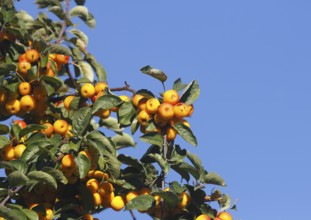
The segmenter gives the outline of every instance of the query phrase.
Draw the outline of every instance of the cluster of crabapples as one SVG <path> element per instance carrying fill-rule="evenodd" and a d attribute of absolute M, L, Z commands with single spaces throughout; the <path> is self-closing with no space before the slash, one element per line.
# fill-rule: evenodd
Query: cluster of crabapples
<path fill-rule="evenodd" d="M 40 67 L 41 64 L 40 59 L 40 54 L 37 50 L 33 49 L 27 49 L 26 52 L 20 55 L 17 66 L 17 73 L 21 76 L 16 94 L 3 88 L 0 89 L 0 98 L 1 114 L 9 116 L 10 115 L 16 115 L 20 117 L 28 113 L 35 115 L 40 115 L 44 113 L 48 106 L 48 99 L 46 90 L 43 86 L 39 84 L 37 80 L 41 75 L 45 75 L 51 77 L 55 77 L 55 71 L 59 71 L 63 65 L 68 63 L 69 57 L 61 54 L 51 54 L 48 56 L 48 60 L 45 67 Z M 28 76 L 29 70 L 36 64 L 38 71 L 35 78 Z"/>
<path fill-rule="evenodd" d="M 179 100 L 180 99 L 179 95 L 177 91 L 172 89 L 164 92 L 162 100 L 162 104 L 158 98 L 149 98 L 141 94 L 135 94 L 132 100 L 133 104 L 137 109 L 139 113 L 137 117 L 139 122 L 141 126 L 141 130 L 143 133 L 148 132 L 146 128 L 152 119 L 156 127 L 156 131 L 162 134 L 166 135 L 167 140 L 170 141 L 174 140 L 176 138 L 177 132 L 173 126 L 175 124 L 179 122 L 183 124 L 188 127 L 190 127 L 190 124 L 184 118 L 192 115 L 194 109 L 192 105 L 187 105 Z"/>

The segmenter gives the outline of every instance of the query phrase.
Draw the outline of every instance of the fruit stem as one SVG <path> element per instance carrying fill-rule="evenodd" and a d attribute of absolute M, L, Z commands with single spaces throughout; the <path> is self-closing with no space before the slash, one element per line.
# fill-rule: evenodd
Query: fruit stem
<path fill-rule="evenodd" d="M 134 214 L 132 210 L 129 210 L 129 211 L 131 215 L 133 220 L 137 220 L 137 219 Z"/>
<path fill-rule="evenodd" d="M 8 194 L 3 200 L 0 204 L 0 206 L 6 206 L 4 205 L 8 202 L 7 201 L 12 197 L 10 196 L 18 192 L 23 186 L 19 186 L 15 188 L 16 189 L 12 191 L 14 192 Z"/>

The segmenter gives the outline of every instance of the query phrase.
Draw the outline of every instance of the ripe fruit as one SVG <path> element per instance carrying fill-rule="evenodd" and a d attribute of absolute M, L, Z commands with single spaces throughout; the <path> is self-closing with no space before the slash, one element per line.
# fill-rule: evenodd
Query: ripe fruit
<path fill-rule="evenodd" d="M 169 103 L 173 105 L 177 104 L 179 100 L 179 96 L 177 91 L 175 90 L 168 90 L 164 92 L 163 97 L 163 102 L 165 103 Z"/>
<path fill-rule="evenodd" d="M 128 202 L 135 198 L 139 195 L 137 191 L 131 191 L 127 193 L 126 196 L 126 202 Z"/>
<path fill-rule="evenodd" d="M 25 60 L 21 60 L 23 61 L 19 61 L 18 64 L 17 70 L 20 74 L 25 75 L 27 74 L 29 69 L 31 68 L 31 64 Z"/>
<path fill-rule="evenodd" d="M 90 214 L 84 214 L 83 219 L 81 220 L 93 220 L 93 216 Z"/>
<path fill-rule="evenodd" d="M 184 103 L 180 102 L 175 105 L 174 106 L 174 117 L 178 119 L 182 119 L 182 118 L 187 116 L 189 112 L 188 109 L 187 105 Z"/>
<path fill-rule="evenodd" d="M 69 60 L 70 57 L 62 54 L 56 54 L 54 60 L 56 62 L 60 64 L 67 64 Z"/>
<path fill-rule="evenodd" d="M 54 132 L 54 128 L 52 124 L 48 122 L 44 123 L 43 126 L 44 124 L 47 128 L 41 130 L 41 133 L 45 135 L 47 136 L 45 137 L 49 137 L 47 138 L 51 137 Z"/>
<path fill-rule="evenodd" d="M 63 136 L 66 135 L 68 128 L 69 125 L 68 125 L 67 121 L 59 119 L 55 121 L 53 125 L 54 132 L 57 134 L 59 134 Z"/>
<path fill-rule="evenodd" d="M 80 92 L 82 97 L 86 98 L 90 98 L 95 94 L 95 90 L 94 86 L 90 83 L 86 83 L 81 87 Z"/>
<path fill-rule="evenodd" d="M 112 209 L 116 210 L 114 211 L 119 211 L 123 209 L 125 205 L 123 198 L 120 196 L 115 196 L 112 200 L 110 204 Z"/>
<path fill-rule="evenodd" d="M 14 150 L 12 146 L 10 145 L 5 146 L 4 148 L 2 148 L 1 152 L 1 156 L 2 160 L 9 161 L 13 160 L 14 158 Z"/>
<path fill-rule="evenodd" d="M 100 94 L 98 93 L 103 92 L 104 94 L 105 89 L 108 87 L 107 83 L 103 82 L 99 82 L 95 84 L 95 94 Z"/>
<path fill-rule="evenodd" d="M 172 104 L 168 103 L 162 103 L 158 108 L 157 113 L 159 117 L 165 120 L 169 120 L 173 118 L 174 116 L 174 108 Z"/>
<path fill-rule="evenodd" d="M 91 178 L 93 179 L 89 179 L 86 183 L 86 187 L 93 193 L 97 192 L 99 188 L 99 184 L 97 180 L 98 179 Z"/>
<path fill-rule="evenodd" d="M 113 193 L 114 188 L 112 184 L 108 182 L 101 182 L 99 185 L 98 192 L 103 196 L 110 194 L 112 191 Z"/>
<path fill-rule="evenodd" d="M 62 168 L 74 168 L 75 166 L 74 156 L 72 154 L 68 154 L 63 157 L 61 162 Z"/>
<path fill-rule="evenodd" d="M 168 122 L 168 121 L 163 119 L 157 114 L 155 114 L 154 117 L 154 122 L 157 126 L 162 127 L 164 127 Z"/>
<path fill-rule="evenodd" d="M 68 110 L 69 110 L 71 101 L 73 100 L 75 96 L 67 96 L 64 100 L 64 107 Z"/>
<path fill-rule="evenodd" d="M 177 131 L 172 127 L 168 127 L 166 130 L 166 136 L 168 141 L 171 141 L 175 139 L 177 135 Z"/>
<path fill-rule="evenodd" d="M 148 98 L 143 98 L 139 100 L 138 105 L 138 109 L 141 110 L 145 110 L 146 108 L 146 103 L 148 100 Z"/>
<path fill-rule="evenodd" d="M 22 98 L 20 100 L 20 108 L 25 111 L 27 112 L 33 110 L 36 106 L 36 101 L 34 97 L 30 95 L 24 95 L 26 96 L 22 96 Z"/>
<path fill-rule="evenodd" d="M 6 90 L 2 89 L 0 89 L 0 105 L 5 104 L 7 99 L 7 94 Z"/>
<path fill-rule="evenodd" d="M 220 212 L 217 217 L 221 219 L 222 220 L 232 220 L 232 215 L 230 213 L 226 212 Z"/>
<path fill-rule="evenodd" d="M 53 212 L 50 208 L 46 208 L 46 213 L 45 220 L 52 220 L 54 216 L 53 213 Z"/>
<path fill-rule="evenodd" d="M 19 145 L 15 146 L 14 151 L 14 157 L 17 159 L 19 159 L 22 155 L 26 148 L 27 147 L 23 144 L 17 144 Z"/>
<path fill-rule="evenodd" d="M 25 121 L 21 120 L 16 120 L 15 119 L 14 124 L 20 125 L 18 126 L 22 129 L 26 127 L 27 125 Z"/>
<path fill-rule="evenodd" d="M 147 187 L 144 187 L 140 189 L 139 192 L 140 195 L 150 195 L 151 191 L 151 189 Z"/>
<path fill-rule="evenodd" d="M 135 94 L 132 99 L 132 102 L 135 107 L 138 107 L 138 104 L 141 99 L 145 97 L 144 96 L 140 94 Z"/>
<path fill-rule="evenodd" d="M 15 114 L 19 112 L 20 110 L 20 101 L 16 99 L 12 99 L 8 101 L 5 106 L 7 112 L 11 114 Z"/>
<path fill-rule="evenodd" d="M 94 171 L 94 175 L 93 173 L 94 178 L 95 178 L 101 181 L 104 180 L 108 180 L 109 177 L 108 174 L 103 172 L 99 170 Z"/>
<path fill-rule="evenodd" d="M 29 95 L 31 91 L 31 86 L 29 82 L 21 82 L 18 87 L 19 94 L 24 96 L 25 95 Z"/>
<path fill-rule="evenodd" d="M 189 117 L 193 114 L 194 110 L 194 108 L 193 104 L 189 105 L 187 107 L 188 112 L 187 116 Z"/>
<path fill-rule="evenodd" d="M 83 154 L 84 155 L 91 161 L 92 159 L 92 155 L 90 154 L 91 153 L 86 150 L 83 150 L 79 152 L 79 154 Z"/>
<path fill-rule="evenodd" d="M 178 206 L 179 208 L 184 209 L 189 203 L 191 199 L 189 195 L 187 193 L 183 192 L 177 197 L 179 197 L 179 201 Z"/>
<path fill-rule="evenodd" d="M 96 192 L 94 193 L 93 194 L 94 206 L 99 206 L 102 202 L 102 198 L 100 194 Z"/>
<path fill-rule="evenodd" d="M 156 113 L 158 108 L 160 104 L 159 100 L 155 98 L 150 98 L 152 99 L 147 100 L 146 105 L 146 111 L 150 114 L 154 114 Z"/>
<path fill-rule="evenodd" d="M 195 219 L 196 220 L 212 220 L 208 215 L 202 214 Z"/>
<path fill-rule="evenodd" d="M 148 122 L 152 117 L 147 111 L 143 110 L 138 114 L 138 119 L 139 123 L 143 126 L 147 126 L 148 124 Z"/>
<path fill-rule="evenodd" d="M 155 201 L 155 206 L 159 206 L 161 201 L 161 197 L 159 195 L 155 195 L 153 196 Z"/>
<path fill-rule="evenodd" d="M 99 111 L 94 114 L 102 119 L 105 119 L 109 117 L 111 113 L 111 110 L 107 109 L 103 109 L 99 110 Z"/>
<path fill-rule="evenodd" d="M 37 50 L 33 49 L 29 49 L 25 52 L 25 56 L 26 60 L 30 63 L 33 63 L 37 61 L 38 61 L 38 60 L 40 56 L 39 52 Z"/>

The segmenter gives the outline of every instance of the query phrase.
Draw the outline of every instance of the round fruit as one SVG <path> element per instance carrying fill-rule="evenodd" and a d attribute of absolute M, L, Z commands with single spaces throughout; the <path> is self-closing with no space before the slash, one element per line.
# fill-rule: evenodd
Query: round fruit
<path fill-rule="evenodd" d="M 23 144 L 17 144 L 19 145 L 15 146 L 14 151 L 14 157 L 17 159 L 19 159 L 22 155 L 26 148 L 27 147 Z"/>
<path fill-rule="evenodd" d="M 68 126 L 68 123 L 64 120 L 59 119 L 55 121 L 53 125 L 54 133 L 59 134 L 63 136 L 66 135 L 68 128 L 69 124 Z"/>
<path fill-rule="evenodd" d="M 29 95 L 31 91 L 31 86 L 29 82 L 21 82 L 18 87 L 19 93 L 19 94 L 24 96 L 25 95 Z"/>
<path fill-rule="evenodd" d="M 144 187 L 140 189 L 139 192 L 140 195 L 150 195 L 151 191 L 151 189 L 147 187 Z"/>
<path fill-rule="evenodd" d="M 1 158 L 6 161 L 10 161 L 14 159 L 14 150 L 12 146 L 11 145 L 7 145 L 9 146 L 4 146 L 6 147 L 2 148 L 1 153 Z"/>
<path fill-rule="evenodd" d="M 94 177 L 95 178 L 101 181 L 104 180 L 108 180 L 109 177 L 108 174 L 103 172 L 99 170 L 96 170 L 93 175 Z"/>
<path fill-rule="evenodd" d="M 168 103 L 162 103 L 158 108 L 157 113 L 159 117 L 165 120 L 169 120 L 173 118 L 174 116 L 174 108 L 172 104 Z"/>
<path fill-rule="evenodd" d="M 171 141 L 175 139 L 177 135 L 177 130 L 176 132 L 175 128 L 171 127 L 168 127 L 166 130 L 166 136 L 168 141 Z"/>
<path fill-rule="evenodd" d="M 217 217 L 221 219 L 222 220 L 232 220 L 232 215 L 230 213 L 226 212 L 220 212 Z"/>
<path fill-rule="evenodd" d="M 189 195 L 187 193 L 183 192 L 180 194 L 179 195 L 179 200 L 178 207 L 182 209 L 184 209 L 189 203 L 191 199 Z"/>
<path fill-rule="evenodd" d="M 45 220 L 52 220 L 54 216 L 53 213 L 53 212 L 50 208 L 46 208 L 46 213 Z"/>
<path fill-rule="evenodd" d="M 27 123 L 23 120 L 16 120 L 15 119 L 14 124 L 20 125 L 18 126 L 22 129 L 26 127 L 27 125 Z"/>
<path fill-rule="evenodd" d="M 104 93 L 105 89 L 108 87 L 107 83 L 103 82 L 99 82 L 95 84 L 95 94 L 99 94 L 100 92 Z"/>
<path fill-rule="evenodd" d="M 163 119 L 158 115 L 160 114 L 155 114 L 154 117 L 154 122 L 157 126 L 162 127 L 164 127 L 168 122 L 168 121 Z"/>
<path fill-rule="evenodd" d="M 33 63 L 37 61 L 38 61 L 38 60 L 40 56 L 39 52 L 37 50 L 33 49 L 29 49 L 25 52 L 25 56 L 26 60 L 30 63 Z"/>
<path fill-rule="evenodd" d="M 93 193 L 97 192 L 99 188 L 99 184 L 97 180 L 98 179 L 91 178 L 93 179 L 89 179 L 86 183 L 86 187 Z"/>
<path fill-rule="evenodd" d="M 93 216 L 90 214 L 84 214 L 83 219 L 81 220 L 93 220 Z"/>
<path fill-rule="evenodd" d="M 150 114 L 154 114 L 156 113 L 158 108 L 160 104 L 159 100 L 155 98 L 150 98 L 152 99 L 147 100 L 146 105 L 146 111 Z"/>
<path fill-rule="evenodd" d="M 54 60 L 56 62 L 60 64 L 67 64 L 69 60 L 70 57 L 62 54 L 56 54 Z"/>
<path fill-rule="evenodd" d="M 120 196 L 115 196 L 112 200 L 110 205 L 112 206 L 110 207 L 116 211 L 119 211 L 123 209 L 125 205 L 123 198 Z"/>
<path fill-rule="evenodd" d="M 43 125 L 47 127 L 47 128 L 41 130 L 41 133 L 45 135 L 45 136 L 49 138 L 50 137 L 51 137 L 54 132 L 54 128 L 52 124 L 48 122 L 44 123 Z"/>
<path fill-rule="evenodd" d="M 132 99 L 132 102 L 135 107 L 138 107 L 138 104 L 141 99 L 145 97 L 144 96 L 140 94 L 135 94 Z"/>
<path fill-rule="evenodd" d="M 71 101 L 73 100 L 75 96 L 67 96 L 64 100 L 64 107 L 68 110 L 69 110 Z"/>
<path fill-rule="evenodd" d="M 155 206 L 159 206 L 161 201 L 161 197 L 159 195 L 155 195 L 153 196 L 155 201 Z"/>
<path fill-rule="evenodd" d="M 189 105 L 187 107 L 188 114 L 186 115 L 189 117 L 193 114 L 194 110 L 194 108 L 193 104 Z"/>
<path fill-rule="evenodd" d="M 141 110 L 145 110 L 146 108 L 146 103 L 148 100 L 148 98 L 143 98 L 139 100 L 138 105 L 138 109 Z"/>
<path fill-rule="evenodd" d="M 178 119 L 182 119 L 182 118 L 187 116 L 189 112 L 188 107 L 185 103 L 180 102 L 175 105 L 174 106 L 174 117 Z"/>
<path fill-rule="evenodd" d="M 20 101 L 16 99 L 12 99 L 7 102 L 5 107 L 7 112 L 11 114 L 17 114 L 20 110 Z"/>
<path fill-rule="evenodd" d="M 34 97 L 30 95 L 25 95 L 21 97 L 20 102 L 20 108 L 25 111 L 27 112 L 33 110 L 36 106 L 36 101 Z"/>
<path fill-rule="evenodd" d="M 138 117 L 138 122 L 143 126 L 147 126 L 148 124 L 148 122 L 152 117 L 147 111 L 143 110 L 139 112 Z"/>
<path fill-rule="evenodd" d="M 7 97 L 7 93 L 4 89 L 0 89 L 0 105 L 2 105 L 6 103 Z"/>
<path fill-rule="evenodd" d="M 127 193 L 126 196 L 126 202 L 128 202 L 135 198 L 139 195 L 137 191 L 131 191 Z"/>
<path fill-rule="evenodd" d="M 177 91 L 175 90 L 168 90 L 164 92 L 163 97 L 163 102 L 165 103 L 169 103 L 173 105 L 177 104 L 179 100 L 179 96 Z"/>
<path fill-rule="evenodd" d="M 99 185 L 98 192 L 103 196 L 110 194 L 112 191 L 113 193 L 114 188 L 112 184 L 108 182 L 101 182 Z"/>
<path fill-rule="evenodd" d="M 208 215 L 202 214 L 198 216 L 195 220 L 211 220 L 211 219 Z"/>
<path fill-rule="evenodd" d="M 103 109 L 99 110 L 99 111 L 94 114 L 102 119 L 105 119 L 109 117 L 111 113 L 111 110 L 109 109 Z"/>
<path fill-rule="evenodd" d="M 90 98 L 95 94 L 95 90 L 94 86 L 90 83 L 86 83 L 81 87 L 80 92 L 82 97 L 86 98 Z"/>
<path fill-rule="evenodd" d="M 31 67 L 31 63 L 30 63 L 25 60 L 20 61 L 18 63 L 17 72 L 18 72 L 23 75 L 25 75 L 29 72 L 28 71 Z"/>
<path fill-rule="evenodd" d="M 63 168 L 74 168 L 75 166 L 74 156 L 72 154 L 68 154 L 66 155 L 62 158 L 62 159 L 61 163 Z"/>
<path fill-rule="evenodd" d="M 94 206 L 99 206 L 102 202 L 102 198 L 100 194 L 96 192 L 94 193 L 93 194 Z"/>

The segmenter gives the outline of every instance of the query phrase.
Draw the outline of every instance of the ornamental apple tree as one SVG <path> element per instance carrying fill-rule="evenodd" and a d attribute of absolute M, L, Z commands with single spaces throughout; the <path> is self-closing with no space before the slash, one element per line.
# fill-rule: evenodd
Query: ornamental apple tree
<path fill-rule="evenodd" d="M 127 83 L 117 88 L 111 88 L 104 68 L 87 49 L 88 37 L 75 23 L 78 18 L 91 28 L 95 27 L 95 18 L 84 4 L 84 0 L 66 1 L 46 0 L 36 0 L 38 14 L 35 19 L 24 10 L 17 11 L 14 5 L 19 3 L 11 0 L 2 0 L 0 4 L 0 119 L 0 167 L 4 171 L 0 183 L 0 219 L 18 220 L 83 219 L 96 219 L 91 215 L 110 209 L 117 211 L 126 210 L 135 220 L 134 209 L 155 219 L 233 220 L 228 210 L 234 208 L 229 196 L 209 184 L 224 186 L 224 180 L 217 174 L 205 170 L 199 157 L 174 141 L 178 135 L 191 145 L 197 146 L 197 140 L 190 127 L 189 119 L 194 111 L 194 103 L 200 94 L 199 84 L 195 80 L 185 85 L 179 78 L 165 90 L 165 82 L 167 77 L 162 71 L 148 66 L 141 68 L 141 72 L 159 80 L 163 85 L 164 91 L 160 95 L 143 88 L 133 89 Z M 122 154 L 122 149 L 136 145 L 133 137 L 135 133 L 139 134 L 139 140 L 149 146 L 140 158 Z M 181 181 L 166 182 L 172 170 L 180 176 Z M 128 91 L 132 96 L 115 95 L 121 91 Z"/>

